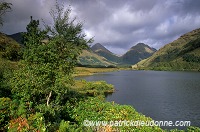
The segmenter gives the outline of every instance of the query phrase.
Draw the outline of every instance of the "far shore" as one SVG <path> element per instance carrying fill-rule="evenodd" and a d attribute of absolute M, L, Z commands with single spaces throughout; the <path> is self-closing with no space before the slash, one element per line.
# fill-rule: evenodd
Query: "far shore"
<path fill-rule="evenodd" d="M 123 70 L 134 70 L 131 68 L 95 68 L 81 67 L 75 67 L 75 72 L 74 77 L 81 76 L 87 76 L 94 75 L 96 73 L 111 72 Z"/>

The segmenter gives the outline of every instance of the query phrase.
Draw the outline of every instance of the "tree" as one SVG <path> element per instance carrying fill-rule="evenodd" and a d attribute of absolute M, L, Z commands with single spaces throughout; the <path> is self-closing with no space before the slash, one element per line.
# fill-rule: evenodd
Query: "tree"
<path fill-rule="evenodd" d="M 11 10 L 11 8 L 12 4 L 10 3 L 4 2 L 0 2 L 0 25 L 2 26 L 3 25 L 3 21 L 2 16 L 7 12 Z"/>
<path fill-rule="evenodd" d="M 72 79 L 73 70 L 77 61 L 77 58 L 83 49 L 87 48 L 87 44 L 92 42 L 85 39 L 85 34 L 82 34 L 82 23 L 75 24 L 75 19 L 70 19 L 71 8 L 65 10 L 63 6 L 59 6 L 57 3 L 56 9 L 51 11 L 51 13 L 54 22 L 53 26 L 46 25 L 46 29 L 42 31 L 39 27 L 39 20 L 33 20 L 31 16 L 31 22 L 27 25 L 27 33 L 24 34 L 24 39 L 25 49 L 24 47 L 22 66 L 20 69 L 15 72 L 13 77 L 11 80 L 12 92 L 16 93 L 26 101 L 33 102 L 35 105 L 44 104 L 47 106 L 61 105 L 65 95 L 70 87 L 73 83 L 73 77 Z M 47 42 L 42 42 L 47 36 L 48 33 L 50 36 Z"/>

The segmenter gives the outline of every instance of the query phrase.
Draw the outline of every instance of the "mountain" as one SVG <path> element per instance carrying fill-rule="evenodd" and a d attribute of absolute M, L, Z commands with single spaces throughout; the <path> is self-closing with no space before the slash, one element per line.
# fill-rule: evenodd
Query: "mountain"
<path fill-rule="evenodd" d="M 138 44 L 134 46 L 127 52 L 122 56 L 122 59 L 123 63 L 130 64 L 135 64 L 140 61 L 149 57 L 154 54 L 157 50 L 153 48 L 152 48 L 147 45 L 143 43 L 138 43 Z"/>
<path fill-rule="evenodd" d="M 88 49 L 90 50 L 83 50 L 82 54 L 78 57 L 78 63 L 84 66 L 107 66 L 105 67 L 110 66 L 114 66 L 117 64 L 112 62 L 111 62 L 105 58 L 101 56 L 100 56 L 92 51 L 93 50 Z"/>
<path fill-rule="evenodd" d="M 107 49 L 102 45 L 100 43 L 96 43 L 98 44 L 93 45 L 90 50 L 83 51 L 83 52 L 79 57 L 79 64 L 84 65 L 97 65 L 101 66 L 118 65 L 128 65 L 135 64 L 141 60 L 146 58 L 152 55 L 156 50 L 142 43 L 137 44 L 137 45 L 132 47 L 127 53 L 122 56 L 118 56 L 113 53 Z M 18 33 L 7 36 L 10 37 L 17 41 L 18 43 L 22 44 L 22 33 L 20 32 Z"/>
<path fill-rule="evenodd" d="M 22 38 L 23 40 L 22 36 L 22 32 L 18 32 L 20 33 L 11 34 L 13 35 L 9 35 L 7 36 L 13 39 L 20 44 L 22 44 Z"/>
<path fill-rule="evenodd" d="M 113 53 L 111 52 L 102 45 L 99 43 L 97 43 L 91 47 L 92 51 L 96 52 L 101 51 L 108 52 L 109 53 Z"/>
<path fill-rule="evenodd" d="M 159 50 L 150 57 L 145 60 L 144 60 L 133 66 L 133 68 L 146 69 L 165 70 L 189 70 L 200 71 L 200 28 L 195 30 L 194 30 L 185 34 L 181 36 L 176 40 L 166 45 Z"/>
<path fill-rule="evenodd" d="M 91 47 L 91 49 L 92 51 L 97 54 L 101 56 L 114 63 L 118 63 L 118 64 L 122 63 L 122 59 L 123 58 L 119 57 L 107 49 L 102 45 L 99 43 L 96 44 Z"/>

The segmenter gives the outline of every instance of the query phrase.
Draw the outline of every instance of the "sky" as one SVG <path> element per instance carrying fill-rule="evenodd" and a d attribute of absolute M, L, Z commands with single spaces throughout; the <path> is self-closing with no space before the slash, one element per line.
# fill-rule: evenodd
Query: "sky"
<path fill-rule="evenodd" d="M 200 28 L 200 0 L 58 0 L 59 3 L 63 3 L 66 8 L 70 6 L 72 10 L 71 17 L 76 17 L 78 21 L 83 22 L 84 28 L 83 32 L 87 35 L 86 38 L 94 37 L 94 43 L 100 43 L 114 53 L 120 55 L 124 54 L 128 50 L 133 46 L 141 42 L 147 44 L 151 47 L 158 49 L 169 43 L 173 41 L 182 35 L 186 33 L 195 29 Z M 9 34 L 13 34 L 18 32 L 22 32 L 26 31 L 26 26 L 29 22 L 32 15 L 34 19 L 44 20 L 46 24 L 52 24 L 52 19 L 48 12 L 55 6 L 55 0 L 5 0 L 13 4 L 12 11 L 3 16 L 4 23 L 3 27 L 0 27 L 0 31 Z"/>

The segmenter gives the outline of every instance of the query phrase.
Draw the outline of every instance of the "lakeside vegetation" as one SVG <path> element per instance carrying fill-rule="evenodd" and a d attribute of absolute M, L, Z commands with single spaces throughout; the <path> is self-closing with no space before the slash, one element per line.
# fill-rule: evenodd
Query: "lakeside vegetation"
<path fill-rule="evenodd" d="M 81 67 L 75 67 L 75 71 L 74 76 L 85 76 L 92 75 L 96 73 L 109 72 L 117 71 L 122 70 L 133 70 L 130 68 L 126 68 L 125 66 L 124 68 L 120 67 L 110 68 L 106 67 L 108 68 L 104 67 L 104 68 L 101 67 L 97 68 L 99 67 L 95 68 Z"/>

